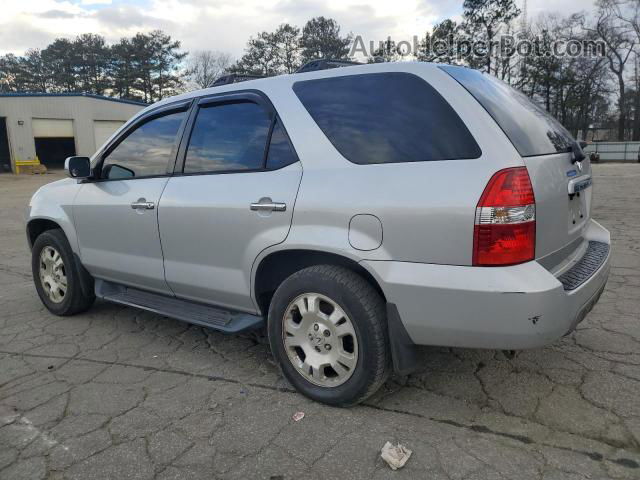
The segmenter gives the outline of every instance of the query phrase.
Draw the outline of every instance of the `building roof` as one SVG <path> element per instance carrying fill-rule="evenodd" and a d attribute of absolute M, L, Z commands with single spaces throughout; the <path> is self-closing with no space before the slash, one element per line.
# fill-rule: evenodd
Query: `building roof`
<path fill-rule="evenodd" d="M 25 92 L 12 92 L 8 93 L 0 93 L 0 98 L 5 97 L 82 97 L 128 104 L 142 106 L 146 106 L 149 104 L 132 100 L 122 99 L 87 93 L 47 93 L 37 92 L 33 93 Z"/>

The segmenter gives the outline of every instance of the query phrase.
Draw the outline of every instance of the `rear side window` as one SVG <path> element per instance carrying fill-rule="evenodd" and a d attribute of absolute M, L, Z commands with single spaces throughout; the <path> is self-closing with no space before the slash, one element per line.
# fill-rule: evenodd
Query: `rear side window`
<path fill-rule="evenodd" d="M 520 92 L 494 77 L 468 68 L 452 66 L 439 67 L 457 80 L 487 111 L 502 129 L 518 151 L 522 157 L 552 154 L 570 151 L 575 141 L 567 130 L 545 110 L 534 103 L 530 99 Z"/>
<path fill-rule="evenodd" d="M 371 164 L 478 158 L 481 154 L 480 149 L 460 117 L 435 89 L 417 76 L 406 73 L 380 73 L 373 74 L 342 76 L 294 83 L 294 92 L 322 131 L 344 157 L 357 164 Z"/>
<path fill-rule="evenodd" d="M 279 119 L 276 119 L 273 129 L 269 147 L 266 165 L 266 169 L 278 169 L 299 161 L 293 149 Z"/>
<path fill-rule="evenodd" d="M 270 115 L 260 106 L 254 103 L 245 102 L 239 103 L 222 104 L 200 108 L 196 118 L 186 154 L 184 172 L 189 173 L 254 170 L 263 168 L 266 145 L 271 123 Z"/>

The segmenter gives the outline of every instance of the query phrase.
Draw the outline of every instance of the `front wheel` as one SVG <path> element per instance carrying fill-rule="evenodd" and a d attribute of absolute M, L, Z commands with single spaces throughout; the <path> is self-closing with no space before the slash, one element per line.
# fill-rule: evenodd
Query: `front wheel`
<path fill-rule="evenodd" d="M 285 376 L 301 393 L 317 401 L 338 406 L 348 406 L 361 402 L 372 394 L 384 383 L 390 372 L 390 358 L 384 300 L 369 283 L 356 273 L 343 267 L 327 265 L 318 265 L 298 271 L 285 280 L 276 291 L 270 305 L 268 323 L 269 337 L 271 349 Z"/>
<path fill-rule="evenodd" d="M 32 272 L 37 292 L 41 300 L 50 312 L 62 316 L 71 315 L 82 312 L 91 306 L 95 299 L 93 292 L 93 281 L 88 274 L 83 278 L 76 267 L 72 250 L 62 230 L 56 229 L 46 231 L 37 237 L 32 249 Z M 91 284 L 81 285 L 83 281 Z"/>

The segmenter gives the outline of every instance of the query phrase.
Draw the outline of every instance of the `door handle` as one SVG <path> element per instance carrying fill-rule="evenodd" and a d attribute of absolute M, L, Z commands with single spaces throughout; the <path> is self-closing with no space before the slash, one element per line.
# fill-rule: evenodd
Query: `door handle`
<path fill-rule="evenodd" d="M 286 211 L 286 203 L 267 201 L 262 201 L 250 204 L 250 210 L 255 211 L 271 211 L 282 212 Z"/>
<path fill-rule="evenodd" d="M 155 204 L 152 202 L 148 202 L 143 198 L 142 198 L 137 201 L 132 203 L 131 204 L 131 208 L 137 210 L 151 210 L 155 208 Z"/>

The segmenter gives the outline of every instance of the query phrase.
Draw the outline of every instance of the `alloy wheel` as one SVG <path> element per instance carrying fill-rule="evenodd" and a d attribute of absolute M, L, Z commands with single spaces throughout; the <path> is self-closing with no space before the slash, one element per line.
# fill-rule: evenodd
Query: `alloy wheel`
<path fill-rule="evenodd" d="M 329 297 L 315 293 L 305 293 L 295 298 L 286 309 L 283 321 L 283 342 L 289 359 L 300 375 L 313 384 L 323 387 L 336 387 L 346 382 L 354 373 L 358 358 L 358 341 L 353 323 L 341 307 Z"/>
<path fill-rule="evenodd" d="M 40 255 L 40 259 L 39 275 L 41 284 L 44 291 L 48 298 L 54 303 L 61 303 L 64 299 L 67 289 L 67 278 L 64 263 L 61 254 L 53 247 L 47 246 L 42 249 Z"/>

